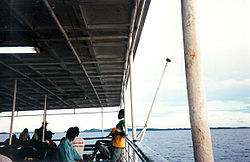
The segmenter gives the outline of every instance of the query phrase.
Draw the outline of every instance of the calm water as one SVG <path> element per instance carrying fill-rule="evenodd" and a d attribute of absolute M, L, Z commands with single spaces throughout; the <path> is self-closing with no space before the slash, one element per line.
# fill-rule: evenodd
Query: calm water
<path fill-rule="evenodd" d="M 160 154 L 165 158 L 172 162 L 190 162 L 194 161 L 192 143 L 190 130 L 172 130 L 170 131 L 147 131 L 144 139 L 143 143 Z M 211 131 L 213 146 L 214 157 L 216 162 L 250 162 L 250 129 L 213 129 Z M 94 137 L 101 136 L 101 133 L 82 133 L 79 137 Z M 60 138 L 66 134 L 62 133 L 57 133 L 52 137 L 56 138 Z M 4 141 L 9 135 L 0 135 L 0 141 Z M 109 134 L 105 131 L 105 135 Z M 91 141 L 87 141 L 87 143 L 91 143 Z"/>
<path fill-rule="evenodd" d="M 250 162 L 250 129 L 211 129 L 211 133 L 213 145 L 213 149 L 215 161 L 220 162 Z M 144 144 L 150 146 L 154 150 L 160 153 L 162 156 L 170 161 L 177 162 L 190 162 L 194 161 L 193 154 L 192 142 L 191 137 L 191 130 L 177 130 L 175 131 L 171 131 L 147 132 L 144 140 Z"/>

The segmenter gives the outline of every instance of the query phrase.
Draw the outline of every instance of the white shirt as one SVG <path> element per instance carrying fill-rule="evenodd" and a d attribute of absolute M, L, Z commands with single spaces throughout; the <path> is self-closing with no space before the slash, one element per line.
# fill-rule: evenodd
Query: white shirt
<path fill-rule="evenodd" d="M 71 142 L 74 148 L 78 153 L 82 158 L 83 156 L 83 155 L 85 143 L 84 139 L 78 137 L 74 137 L 76 138 L 72 141 Z"/>

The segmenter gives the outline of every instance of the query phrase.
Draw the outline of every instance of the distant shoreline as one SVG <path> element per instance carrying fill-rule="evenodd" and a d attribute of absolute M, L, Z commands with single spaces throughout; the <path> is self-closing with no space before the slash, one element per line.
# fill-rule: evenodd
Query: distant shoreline
<path fill-rule="evenodd" d="M 165 131 L 180 130 L 191 130 L 191 128 L 168 128 L 164 129 L 156 128 L 147 128 L 147 131 Z M 250 127 L 210 127 L 210 129 L 250 129 Z M 80 131 L 81 133 L 86 132 L 100 132 L 103 130 L 99 129 L 90 129 L 88 130 Z M 109 132 L 113 129 L 109 128 L 111 129 L 105 129 L 104 132 Z M 0 132 L 0 134 L 10 134 L 7 132 Z M 129 127 L 128 131 L 132 131 L 131 127 L 130 129 Z M 137 131 L 141 131 L 143 129 L 137 129 Z M 21 132 L 13 132 L 13 134 L 19 133 Z M 34 132 L 29 132 L 32 133 Z M 61 132 L 56 132 L 59 133 Z"/>
<path fill-rule="evenodd" d="M 191 128 L 168 128 L 164 129 L 156 128 L 147 128 L 147 131 L 165 131 L 180 130 L 191 130 Z M 250 127 L 210 127 L 210 129 L 250 129 Z M 100 132 L 103 130 L 99 129 L 89 129 L 91 130 L 86 130 L 80 132 Z M 111 127 L 110 129 L 105 129 L 104 132 L 109 132 L 111 131 Z M 130 129 L 129 127 L 128 131 L 132 131 L 131 127 Z M 137 129 L 139 131 L 143 129 Z"/>

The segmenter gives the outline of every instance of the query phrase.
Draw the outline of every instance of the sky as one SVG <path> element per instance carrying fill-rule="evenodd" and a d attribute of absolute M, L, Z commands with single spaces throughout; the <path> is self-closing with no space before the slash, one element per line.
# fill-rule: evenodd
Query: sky
<path fill-rule="evenodd" d="M 206 92 L 206 101 L 208 113 L 208 122 L 210 127 L 218 127 L 231 126 L 235 127 L 242 126 L 250 126 L 250 66 L 249 62 L 250 58 L 250 0 L 203 0 L 198 2 L 197 10 L 200 35 L 200 43 L 203 71 L 203 75 Z M 190 127 L 185 72 L 181 17 L 181 5 L 180 0 L 152 0 L 150 6 L 133 66 L 133 95 L 135 119 L 135 125 L 139 127 L 144 125 L 166 62 L 166 58 L 170 58 L 172 62 L 168 64 L 160 89 L 153 108 L 152 115 L 149 121 L 149 127 L 160 128 L 185 128 Z M 67 130 L 70 126 L 77 126 L 82 130 L 94 128 L 101 128 L 101 113 L 97 114 L 68 115 L 60 116 L 47 115 L 48 129 L 55 132 Z M 18 117 L 14 119 L 14 132 L 22 131 L 26 127 L 31 131 L 41 126 L 43 116 L 38 116 L 34 117 Z M 104 113 L 104 128 L 110 128 L 115 126 L 118 121 L 117 117 L 117 113 Z M 129 85 L 126 94 L 126 105 L 127 124 L 131 127 L 130 112 L 130 104 Z M 0 132 L 9 132 L 10 118 L 1 118 L 0 119 Z M 85 110 L 76 110 L 76 112 L 100 112 L 100 109 L 87 109 Z M 28 114 L 40 114 L 44 111 L 35 111 Z M 116 107 L 106 111 L 116 111 L 120 108 Z M 28 112 L 19 112 L 19 114 L 27 114 Z M 73 113 L 73 109 L 66 112 Z M 53 113 L 56 111 L 49 111 L 46 113 Z M 1 115 L 7 115 L 3 112 Z"/>

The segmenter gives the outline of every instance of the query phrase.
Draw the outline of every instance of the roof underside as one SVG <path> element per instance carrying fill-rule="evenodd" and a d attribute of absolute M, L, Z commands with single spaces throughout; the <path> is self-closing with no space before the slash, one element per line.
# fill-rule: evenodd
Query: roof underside
<path fill-rule="evenodd" d="M 0 0 L 0 46 L 37 46 L 40 50 L 40 54 L 8 54 L 0 55 L 0 112 L 8 111 L 12 111 L 14 88 L 15 79 L 18 82 L 16 106 L 16 111 L 35 110 L 42 110 L 44 106 L 44 96 L 47 95 L 47 109 L 89 108 L 100 107 L 111 107 L 120 105 L 122 94 L 122 85 L 125 84 L 128 78 L 127 65 L 129 36 L 133 14 L 134 0 L 48 0 L 49 8 L 43 0 Z M 144 0 L 140 0 L 134 23 L 132 38 L 132 43 L 135 43 L 134 56 L 136 50 L 150 1 L 146 1 L 144 9 L 142 9 Z M 59 28 L 60 24 L 63 27 L 64 33 Z M 139 21 L 140 13 L 142 13 L 142 20 Z M 134 36 L 137 29 L 138 31 L 137 37 Z M 51 6 L 52 12 L 48 11 Z M 56 18 L 51 15 L 54 13 Z"/>

